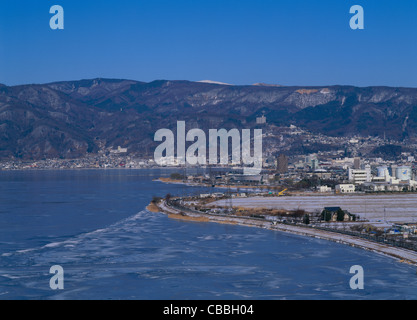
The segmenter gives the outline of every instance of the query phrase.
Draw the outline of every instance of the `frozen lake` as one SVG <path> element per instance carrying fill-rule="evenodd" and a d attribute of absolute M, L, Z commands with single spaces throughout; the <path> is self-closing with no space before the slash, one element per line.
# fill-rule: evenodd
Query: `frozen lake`
<path fill-rule="evenodd" d="M 388 299 L 392 300 L 417 299 L 417 280 L 415 267 L 376 253 L 329 241 L 265 229 L 215 223 L 198 223 L 170 219 L 164 214 L 148 212 L 145 208 L 153 197 L 182 192 L 209 192 L 193 187 L 186 187 L 152 181 L 156 178 L 171 174 L 160 170 L 59 170 L 42 171 L 0 172 L 0 300 L 56 299 L 133 300 L 257 300 L 290 300 L 322 299 L 341 300 Z M 57 264 L 65 269 L 65 290 L 51 290 L 49 268 Z M 361 265 L 365 271 L 365 290 L 352 290 L 348 284 L 352 276 L 349 271 L 353 265 Z M 295 197 L 278 200 L 301 200 Z"/>

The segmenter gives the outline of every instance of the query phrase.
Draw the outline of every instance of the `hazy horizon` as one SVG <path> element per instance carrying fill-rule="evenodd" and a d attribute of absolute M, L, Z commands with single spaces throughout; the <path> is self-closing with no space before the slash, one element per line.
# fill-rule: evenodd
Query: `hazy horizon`
<path fill-rule="evenodd" d="M 201 80 L 174 79 L 156 79 L 148 81 L 138 80 L 139 79 L 123 78 L 99 77 L 94 77 L 92 78 L 84 78 L 76 79 L 60 80 L 44 82 L 25 83 L 10 85 L 6 83 L 0 83 L 8 87 L 14 87 L 32 85 L 46 85 L 55 83 L 66 82 L 76 82 L 96 80 L 124 81 L 129 81 L 146 83 L 150 83 L 158 81 L 177 81 L 203 83 L 210 83 L 205 81 L 212 81 L 214 82 L 210 84 L 226 85 L 231 86 L 254 86 L 277 87 L 275 88 L 284 87 L 291 87 L 310 88 L 333 87 L 354 87 L 358 88 L 377 87 L 405 88 L 413 89 L 417 89 L 417 85 L 413 87 L 411 86 L 400 86 L 378 85 L 366 85 L 362 86 L 350 84 L 324 84 L 320 85 L 298 84 L 291 85 L 274 83 L 269 83 L 261 82 L 249 84 L 244 84 L 222 83 L 222 81 L 213 80 L 209 79 Z"/>

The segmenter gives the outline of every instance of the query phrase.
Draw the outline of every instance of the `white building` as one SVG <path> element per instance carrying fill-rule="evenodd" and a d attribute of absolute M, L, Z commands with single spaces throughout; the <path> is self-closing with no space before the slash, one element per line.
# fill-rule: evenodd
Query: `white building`
<path fill-rule="evenodd" d="M 403 181 L 411 180 L 412 178 L 412 172 L 411 167 L 406 166 L 396 167 L 396 179 Z"/>
<path fill-rule="evenodd" d="M 366 182 L 371 182 L 372 180 L 371 168 L 368 164 L 365 169 L 366 170 L 362 170 L 349 168 L 348 174 L 349 176 L 349 181 L 354 184 L 362 184 Z"/>
<path fill-rule="evenodd" d="M 319 191 L 321 193 L 327 193 L 332 192 L 332 188 L 327 186 L 320 186 Z"/>
<path fill-rule="evenodd" d="M 117 150 L 112 150 L 109 152 L 113 153 L 118 154 L 124 153 L 127 153 L 128 149 L 127 148 L 123 148 L 120 146 L 119 145 Z"/>
<path fill-rule="evenodd" d="M 344 193 L 342 194 L 350 193 L 354 193 L 355 191 L 355 185 L 351 184 L 338 184 L 340 185 L 336 185 L 335 189 L 336 193 Z"/>
<path fill-rule="evenodd" d="M 372 178 L 372 182 L 367 182 L 363 185 L 373 191 L 403 191 L 404 189 L 409 190 L 417 188 L 417 181 L 412 179 L 412 171 L 411 167 L 406 166 L 398 167 L 393 164 L 392 168 L 392 176 L 386 166 L 382 166 L 377 168 L 378 172 L 378 176 Z"/>
<path fill-rule="evenodd" d="M 256 119 L 256 123 L 259 124 L 266 124 L 266 118 L 263 114 L 261 117 L 257 117 Z"/>

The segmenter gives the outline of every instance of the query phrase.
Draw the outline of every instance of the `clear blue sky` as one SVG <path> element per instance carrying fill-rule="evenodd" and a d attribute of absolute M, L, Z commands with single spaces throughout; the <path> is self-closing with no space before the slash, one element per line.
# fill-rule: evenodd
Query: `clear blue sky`
<path fill-rule="evenodd" d="M 96 77 L 125 78 L 143 81 L 162 79 L 199 81 L 208 79 L 235 84 L 252 84 L 258 82 L 288 85 L 319 85 L 346 84 L 359 86 L 382 85 L 417 87 L 417 1 L 413 0 L 302 0 L 147 0 L 115 0 L 65 0 L 43 1 L 8 0 L 0 2 L 0 82 L 9 85 L 83 79 Z M 56 3 L 65 9 L 65 30 L 54 30 L 49 29 L 49 8 Z M 365 12 L 365 30 L 352 31 L 349 27 L 350 7 L 356 4 L 363 5 Z"/>

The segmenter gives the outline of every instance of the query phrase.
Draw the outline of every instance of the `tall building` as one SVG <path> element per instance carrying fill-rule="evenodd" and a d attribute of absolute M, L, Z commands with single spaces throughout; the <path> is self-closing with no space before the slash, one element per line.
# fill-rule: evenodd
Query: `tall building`
<path fill-rule="evenodd" d="M 315 171 L 319 168 L 319 163 L 318 159 L 312 159 L 311 162 L 311 168 L 314 172 Z"/>
<path fill-rule="evenodd" d="M 319 161 L 316 154 L 310 154 L 310 155 L 306 157 L 306 164 L 314 171 L 318 169 L 319 167 Z"/>
<path fill-rule="evenodd" d="M 353 168 L 357 170 L 361 169 L 360 168 L 360 162 L 361 162 L 359 157 L 355 157 L 354 160 L 354 166 Z"/>
<path fill-rule="evenodd" d="M 396 175 L 397 171 L 397 167 L 398 169 L 397 165 L 392 165 L 391 168 L 391 175 L 395 180 L 397 177 Z"/>
<path fill-rule="evenodd" d="M 277 163 L 277 169 L 278 173 L 283 174 L 288 172 L 288 158 L 286 155 L 282 154 L 278 156 Z"/>

